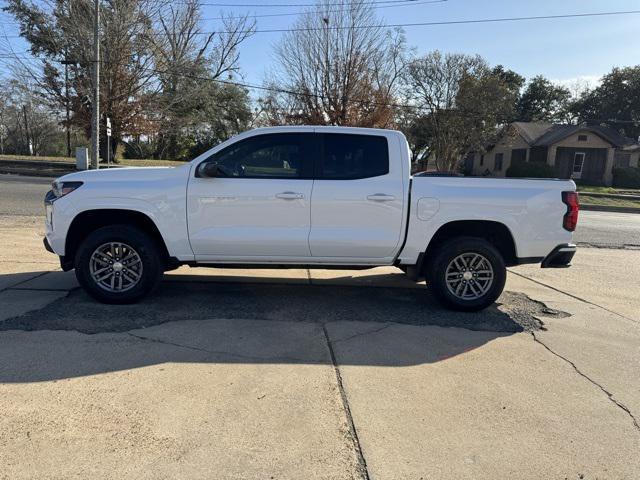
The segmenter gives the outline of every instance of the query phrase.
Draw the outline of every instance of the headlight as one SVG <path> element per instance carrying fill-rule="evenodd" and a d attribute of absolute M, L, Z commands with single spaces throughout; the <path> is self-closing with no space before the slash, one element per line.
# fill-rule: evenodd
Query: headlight
<path fill-rule="evenodd" d="M 63 182 L 53 181 L 52 184 L 52 191 L 55 198 L 59 198 L 68 194 L 72 192 L 84 184 L 78 181 L 72 182 Z"/>

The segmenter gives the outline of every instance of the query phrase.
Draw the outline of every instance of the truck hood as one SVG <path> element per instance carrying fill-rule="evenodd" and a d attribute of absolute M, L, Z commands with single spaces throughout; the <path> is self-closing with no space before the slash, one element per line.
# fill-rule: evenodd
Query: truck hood
<path fill-rule="evenodd" d="M 176 167 L 130 167 L 114 168 L 95 170 L 87 170 L 68 174 L 58 178 L 57 181 L 106 182 L 123 181 L 123 182 L 136 181 L 146 181 L 161 180 L 175 176 L 179 177 L 184 175 L 190 168 L 190 164 L 186 163 L 184 166 Z"/>

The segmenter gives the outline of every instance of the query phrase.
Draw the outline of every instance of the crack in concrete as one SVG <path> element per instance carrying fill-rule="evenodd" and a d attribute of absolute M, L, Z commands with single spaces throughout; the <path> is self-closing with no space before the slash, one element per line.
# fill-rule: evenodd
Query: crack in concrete
<path fill-rule="evenodd" d="M 1 292 L 12 289 L 18 289 L 15 287 L 17 287 L 23 284 L 41 277 L 52 272 L 43 272 L 35 276 L 19 282 L 13 285 L 0 289 L 0 293 Z M 22 289 L 25 290 L 30 290 L 28 289 Z"/>
<path fill-rule="evenodd" d="M 9 287 L 8 290 L 25 291 L 30 291 L 37 292 L 41 291 L 48 292 L 68 292 L 73 289 L 59 288 L 61 289 L 51 288 L 37 288 L 15 287 Z"/>
<path fill-rule="evenodd" d="M 197 351 L 213 355 L 221 355 L 228 356 L 244 360 L 257 361 L 271 361 L 290 362 L 303 363 L 308 362 L 312 359 L 302 359 L 294 357 L 284 356 L 270 356 L 264 357 L 245 355 L 224 351 L 211 350 L 193 346 L 147 337 L 129 332 L 121 332 L 140 340 L 186 349 Z"/>
<path fill-rule="evenodd" d="M 0 258 L 0 263 L 22 264 L 39 265 L 45 264 L 48 265 L 59 265 L 59 262 L 51 261 L 35 261 L 37 260 L 29 261 L 23 261 L 19 260 L 7 259 Z M 60 271 L 58 270 L 51 270 L 54 271 Z M 19 273 L 21 272 L 17 272 L 15 273 Z M 1 226 L 0 229 L 2 228 Z"/>
<path fill-rule="evenodd" d="M 326 342 L 330 355 L 336 377 L 338 388 L 342 402 L 350 433 L 358 460 L 358 468 L 361 475 L 364 480 L 370 480 L 368 469 L 352 414 L 340 371 L 332 344 L 325 323 L 322 326 Z"/>
<path fill-rule="evenodd" d="M 640 425 L 638 420 L 627 406 L 615 399 L 612 393 L 607 390 L 600 384 L 588 376 L 579 369 L 574 362 L 556 352 L 539 339 L 534 332 L 530 332 L 535 342 L 541 345 L 552 354 L 572 366 L 575 372 L 602 391 L 612 403 L 625 412 L 631 419 L 636 429 L 640 432 Z"/>
<path fill-rule="evenodd" d="M 331 343 L 335 344 L 339 342 L 343 342 L 351 340 L 358 337 L 366 336 L 374 334 L 384 330 L 395 324 L 393 323 L 388 323 L 381 327 L 372 330 L 359 333 L 343 338 L 335 340 Z M 325 322 L 328 323 L 338 323 L 336 322 Z"/>
<path fill-rule="evenodd" d="M 636 244 L 612 244 L 600 243 L 580 242 L 576 242 L 577 246 L 584 248 L 606 249 L 621 250 L 636 250 L 640 249 L 640 245 Z"/>
<path fill-rule="evenodd" d="M 634 323 L 640 323 L 638 320 L 631 318 L 609 309 L 608 308 L 577 296 L 550 285 L 539 281 L 522 274 L 516 272 L 508 268 L 508 272 L 537 284 L 553 290 L 557 292 L 565 295 L 582 302 L 602 309 L 606 311 L 622 318 L 630 321 Z"/>

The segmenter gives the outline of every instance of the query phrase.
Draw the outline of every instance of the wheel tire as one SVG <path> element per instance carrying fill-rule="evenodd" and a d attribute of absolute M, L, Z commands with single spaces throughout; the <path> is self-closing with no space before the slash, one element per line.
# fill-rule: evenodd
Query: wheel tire
<path fill-rule="evenodd" d="M 78 248 L 75 257 L 75 273 L 79 283 L 89 295 L 101 302 L 111 304 L 123 304 L 134 303 L 155 289 L 158 285 L 162 277 L 164 263 L 157 245 L 153 238 L 137 228 L 127 225 L 113 225 L 98 229 L 88 235 Z M 137 256 L 136 262 L 140 272 L 139 277 L 134 284 L 124 291 L 109 291 L 107 286 L 103 286 L 92 276 L 91 265 L 96 264 L 92 257 L 98 249 L 109 243 L 116 243 L 131 247 Z M 137 259 L 141 260 L 138 264 Z"/>
<path fill-rule="evenodd" d="M 503 257 L 497 249 L 490 243 L 482 238 L 470 237 L 459 237 L 449 241 L 437 250 L 428 265 L 427 272 L 430 287 L 438 301 L 448 308 L 461 311 L 479 311 L 493 304 L 503 291 L 506 278 L 506 269 Z M 485 265 L 489 264 L 492 271 L 492 281 L 485 284 L 473 283 L 478 292 L 470 292 L 468 296 L 478 295 L 476 298 L 463 298 L 465 293 L 456 295 L 459 283 L 447 284 L 447 272 L 450 267 L 450 276 L 454 276 L 458 269 L 453 260 L 458 259 L 458 264 L 462 265 L 466 254 L 473 255 L 478 255 L 484 258 L 487 264 L 476 260 L 476 265 Z M 475 278 L 464 280 L 469 283 L 478 282 Z M 465 290 L 466 283 L 459 289 L 469 293 L 469 289 Z M 465 271 L 462 275 L 474 275 Z M 477 275 L 491 275 L 487 273 L 477 273 Z M 463 282 L 457 279 L 449 282 Z M 469 266 L 465 265 L 465 270 L 469 270 Z M 488 268 L 482 271 L 487 272 Z"/>

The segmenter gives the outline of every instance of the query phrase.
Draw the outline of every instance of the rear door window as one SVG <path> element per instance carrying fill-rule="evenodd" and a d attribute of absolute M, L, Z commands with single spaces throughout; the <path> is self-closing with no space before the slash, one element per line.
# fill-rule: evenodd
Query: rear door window
<path fill-rule="evenodd" d="M 322 134 L 321 153 L 316 166 L 316 179 L 342 180 L 359 179 L 381 176 L 389 173 L 389 152 L 387 139 L 383 136 L 350 134 L 339 134 L 328 133 Z"/>

